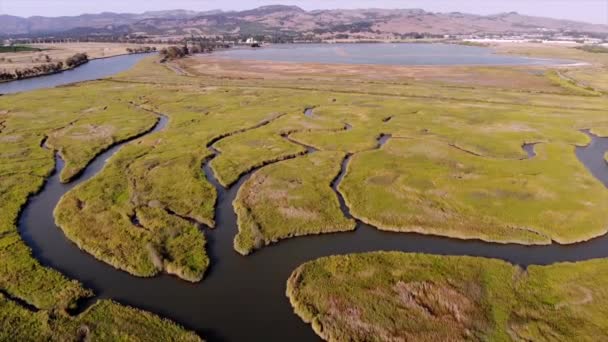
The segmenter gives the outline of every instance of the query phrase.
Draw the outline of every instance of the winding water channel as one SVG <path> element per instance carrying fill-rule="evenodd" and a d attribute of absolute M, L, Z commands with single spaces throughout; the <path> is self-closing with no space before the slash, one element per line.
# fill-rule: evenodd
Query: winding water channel
<path fill-rule="evenodd" d="M 383 232 L 358 221 L 356 232 L 293 238 L 262 249 L 247 257 L 240 256 L 233 250 L 233 239 L 237 232 L 236 217 L 232 204 L 238 190 L 253 172 L 248 173 L 229 189 L 224 189 L 215 178 L 207 160 L 202 169 L 207 178 L 216 188 L 219 196 L 216 211 L 216 229 L 203 229 L 208 241 L 208 252 L 211 258 L 211 267 L 204 280 L 196 285 L 165 275 L 148 279 L 131 276 L 95 259 L 67 240 L 60 229 L 54 225 L 53 211 L 61 197 L 75 186 L 91 178 L 101 170 L 108 159 L 125 143 L 113 147 L 97 157 L 75 181 L 69 184 L 60 184 L 59 172 L 63 166 L 61 159 L 57 158 L 55 172 L 38 195 L 32 197 L 20 216 L 19 227 L 22 237 L 33 250 L 35 256 L 42 264 L 54 268 L 79 281 L 95 291 L 96 295 L 90 302 L 103 298 L 110 298 L 122 303 L 148 310 L 171 319 L 197 332 L 210 341 L 314 341 L 318 339 L 310 327 L 302 322 L 294 313 L 285 295 L 285 284 L 291 272 L 302 263 L 321 257 L 331 255 L 384 250 L 452 255 L 466 255 L 496 258 L 524 266 L 535 264 L 543 265 L 564 261 L 578 261 L 608 256 L 608 235 L 585 243 L 566 246 L 559 245 L 541 246 L 504 245 L 475 241 L 467 241 L 416 234 Z M 603 155 L 608 149 L 608 139 L 590 135 L 593 141 L 589 146 L 577 148 L 576 155 L 595 177 L 608 186 L 608 168 Z M 335 190 L 343 178 L 351 156 L 347 156 L 342 163 L 342 170 L 332 185 Z M 162 116 L 150 134 L 160 131 L 170 122 Z M 351 216 L 340 194 L 336 192 L 345 215 Z M 384 135 L 379 137 L 379 149 L 391 136 Z M 533 146 L 525 148 L 530 157 L 534 156 Z M 81 303 L 81 310 L 91 303 Z"/>

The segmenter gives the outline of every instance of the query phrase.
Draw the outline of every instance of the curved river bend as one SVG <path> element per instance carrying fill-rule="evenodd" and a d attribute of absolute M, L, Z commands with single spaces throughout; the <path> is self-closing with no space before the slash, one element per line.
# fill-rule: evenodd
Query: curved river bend
<path fill-rule="evenodd" d="M 216 212 L 217 229 L 204 232 L 208 240 L 208 252 L 212 260 L 212 265 L 204 280 L 197 284 L 191 284 L 168 275 L 163 275 L 149 279 L 133 277 L 93 258 L 66 239 L 59 228 L 54 225 L 53 211 L 61 196 L 77 185 L 91 178 L 103 168 L 105 163 L 123 144 L 110 149 L 96 158 L 76 181 L 69 184 L 60 184 L 58 174 L 64 163 L 57 157 L 56 171 L 38 195 L 32 197 L 19 218 L 19 228 L 23 238 L 43 264 L 56 269 L 92 288 L 97 295 L 92 301 L 102 298 L 110 298 L 122 303 L 148 310 L 174 320 L 199 333 L 210 341 L 313 341 L 318 340 L 312 329 L 295 315 L 285 295 L 285 284 L 291 272 L 302 263 L 324 256 L 383 250 L 426 253 L 444 255 L 466 255 L 496 258 L 524 266 L 535 264 L 542 265 L 565 261 L 579 261 L 608 256 L 608 235 L 585 243 L 567 246 L 555 245 L 543 246 L 502 245 L 475 241 L 467 241 L 415 234 L 382 232 L 358 221 L 356 232 L 293 238 L 262 249 L 247 257 L 240 256 L 233 249 L 233 239 L 237 232 L 236 219 L 232 204 L 239 188 L 252 174 L 247 174 L 229 189 L 223 189 L 214 177 L 207 161 L 203 168 L 207 177 L 218 190 L 218 202 Z M 594 176 L 608 186 L 608 167 L 604 160 L 604 154 L 608 149 L 608 138 L 594 137 L 590 146 L 577 148 L 576 155 Z M 349 158 L 345 158 L 342 171 L 333 184 L 334 190 L 343 177 Z M 163 116 L 150 134 L 163 129 L 168 122 Z M 389 137 L 383 135 L 379 141 L 379 148 Z M 343 204 L 343 209 L 348 216 L 348 209 Z"/>

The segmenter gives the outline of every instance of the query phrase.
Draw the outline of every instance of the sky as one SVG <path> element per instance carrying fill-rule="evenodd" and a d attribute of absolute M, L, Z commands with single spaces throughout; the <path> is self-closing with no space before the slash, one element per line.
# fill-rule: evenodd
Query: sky
<path fill-rule="evenodd" d="M 608 0 L 305 0 L 277 0 L 273 1 L 263 0 L 147 0 L 106 0 L 102 1 L 88 0 L 0 0 L 0 14 L 7 14 L 21 16 L 41 15 L 46 16 L 76 15 L 84 13 L 97 13 L 105 11 L 139 13 L 152 10 L 183 9 L 203 11 L 216 9 L 229 10 L 242 10 L 272 4 L 297 5 L 307 10 L 320 9 L 347 8 L 419 8 L 435 12 L 450 12 L 454 11 L 478 14 L 493 14 L 514 11 L 524 14 L 570 19 L 602 24 L 608 24 Z"/>

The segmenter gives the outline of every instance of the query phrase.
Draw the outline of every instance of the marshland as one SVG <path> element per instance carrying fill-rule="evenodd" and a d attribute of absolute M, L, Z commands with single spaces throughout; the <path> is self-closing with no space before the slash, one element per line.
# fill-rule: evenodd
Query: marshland
<path fill-rule="evenodd" d="M 138 63 L 104 79 L 0 96 L 0 253 L 3 261 L 0 273 L 2 332 L 19 326 L 24 335 L 50 339 L 75 337 L 191 340 L 232 341 L 251 339 L 309 341 L 318 337 L 328 340 L 442 339 L 451 336 L 481 340 L 599 338 L 607 328 L 601 271 L 606 267 L 608 180 L 605 81 L 588 75 L 605 72 L 607 56 L 567 48 L 519 46 L 503 53 L 586 61 L 588 65 L 475 65 L 424 66 L 297 63 L 196 56 L 160 64 L 158 56 L 138 57 Z"/>

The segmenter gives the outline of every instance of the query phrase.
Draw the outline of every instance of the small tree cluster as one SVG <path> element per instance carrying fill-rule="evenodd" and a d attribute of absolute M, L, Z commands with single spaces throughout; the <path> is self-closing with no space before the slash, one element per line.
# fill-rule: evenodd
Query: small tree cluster
<path fill-rule="evenodd" d="M 66 59 L 65 64 L 68 68 L 73 68 L 79 66 L 88 62 L 89 58 L 87 54 L 85 53 L 78 53 L 73 56 Z"/>
<path fill-rule="evenodd" d="M 173 60 L 183 58 L 189 54 L 190 52 L 187 46 L 177 47 L 179 46 L 172 46 L 165 48 L 161 49 L 160 53 L 162 58 L 162 61 Z"/>
<path fill-rule="evenodd" d="M 180 59 L 192 54 L 205 53 L 209 53 L 213 52 L 216 48 L 221 47 L 226 47 L 225 45 L 215 42 L 208 40 L 197 40 L 193 41 L 186 41 L 186 45 L 180 46 L 171 46 L 160 50 L 160 54 L 163 62 L 169 60 Z"/>
<path fill-rule="evenodd" d="M 190 54 L 206 53 L 210 53 L 214 51 L 218 44 L 214 42 L 206 40 L 200 40 L 196 41 L 190 42 L 190 45 L 189 50 Z"/>

